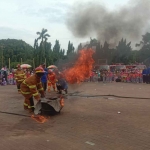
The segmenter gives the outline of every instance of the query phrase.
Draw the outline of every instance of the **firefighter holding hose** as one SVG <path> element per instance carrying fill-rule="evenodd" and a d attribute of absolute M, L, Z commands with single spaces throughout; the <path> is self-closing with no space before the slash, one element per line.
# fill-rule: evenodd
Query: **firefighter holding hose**
<path fill-rule="evenodd" d="M 27 108 L 29 111 L 30 112 L 34 112 L 34 105 L 33 96 L 38 102 L 40 99 L 40 97 L 39 92 L 41 95 L 41 97 L 45 97 L 44 93 L 44 89 L 43 89 L 41 81 L 41 77 L 43 76 L 45 72 L 43 68 L 41 67 L 37 67 L 35 70 L 35 74 L 26 79 L 22 82 L 21 87 L 20 85 L 22 95 L 25 97 L 24 106 L 25 111 Z"/>

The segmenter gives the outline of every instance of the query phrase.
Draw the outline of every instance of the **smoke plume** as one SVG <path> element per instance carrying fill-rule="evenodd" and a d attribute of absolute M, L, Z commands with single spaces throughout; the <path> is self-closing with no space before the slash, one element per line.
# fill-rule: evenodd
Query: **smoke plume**
<path fill-rule="evenodd" d="M 96 35 L 97 39 L 101 41 L 102 43 L 106 41 L 114 46 L 122 39 L 120 38 L 127 38 L 127 39 L 132 41 L 133 42 L 138 42 L 142 38 L 141 35 L 145 34 L 146 31 L 148 31 L 148 27 L 150 19 L 150 0 L 129 0 L 128 4 L 125 6 L 118 8 L 114 9 L 116 10 L 111 11 L 104 6 L 100 4 L 100 2 L 94 3 L 96 2 L 92 2 L 79 4 L 74 5 L 68 13 L 67 24 L 68 27 L 76 37 L 89 37 L 93 34 L 94 35 Z"/>

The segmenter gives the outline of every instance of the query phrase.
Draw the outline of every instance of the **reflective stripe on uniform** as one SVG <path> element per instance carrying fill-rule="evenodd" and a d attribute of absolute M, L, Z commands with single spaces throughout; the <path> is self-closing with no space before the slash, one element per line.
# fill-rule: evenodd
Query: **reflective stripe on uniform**
<path fill-rule="evenodd" d="M 36 96 L 40 93 L 36 92 L 38 93 L 33 94 L 33 96 Z"/>
<path fill-rule="evenodd" d="M 24 79 L 23 84 L 24 84 L 28 85 L 25 83 L 25 81 Z"/>
<path fill-rule="evenodd" d="M 24 76 L 26 74 L 16 74 L 16 76 Z"/>
<path fill-rule="evenodd" d="M 23 92 L 21 89 L 21 93 L 24 94 L 31 94 L 31 92 Z"/>
<path fill-rule="evenodd" d="M 42 91 L 45 89 L 41 88 L 37 90 Z"/>
<path fill-rule="evenodd" d="M 28 106 L 28 104 L 26 103 L 24 103 L 24 106 Z"/>
<path fill-rule="evenodd" d="M 33 106 L 28 106 L 29 109 L 34 108 L 36 107 Z"/>
<path fill-rule="evenodd" d="M 36 85 L 32 85 L 30 86 L 28 87 L 30 88 L 36 88 Z"/>
<path fill-rule="evenodd" d="M 24 81 L 24 79 L 19 79 L 21 80 L 16 80 L 19 81 Z"/>
<path fill-rule="evenodd" d="M 23 84 L 24 84 L 28 86 L 29 87 L 28 83 L 27 85 L 24 79 Z"/>
<path fill-rule="evenodd" d="M 38 84 L 37 82 L 37 85 L 42 84 L 40 81 Z"/>

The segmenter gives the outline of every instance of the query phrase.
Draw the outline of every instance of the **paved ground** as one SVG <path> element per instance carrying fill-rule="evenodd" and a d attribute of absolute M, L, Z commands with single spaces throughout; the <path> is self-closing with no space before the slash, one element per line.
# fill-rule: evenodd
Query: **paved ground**
<path fill-rule="evenodd" d="M 69 92 L 75 95 L 69 96 L 65 101 L 65 106 L 62 110 L 60 115 L 51 117 L 48 121 L 43 124 L 40 124 L 36 122 L 29 117 L 18 116 L 0 113 L 0 150 L 71 150 L 150 150 L 150 99 L 142 99 L 143 98 L 150 98 L 150 85 L 142 84 L 111 83 L 106 84 L 100 83 L 84 83 L 80 85 L 71 86 Z M 0 111 L 11 112 L 20 114 L 29 115 L 28 113 L 24 111 L 22 106 L 23 102 L 23 97 L 16 92 L 16 86 L 0 86 Z M 132 97 L 141 97 L 141 99 L 126 98 L 120 98 L 104 96 L 94 97 L 87 97 L 93 95 L 107 95 L 109 94 Z"/>

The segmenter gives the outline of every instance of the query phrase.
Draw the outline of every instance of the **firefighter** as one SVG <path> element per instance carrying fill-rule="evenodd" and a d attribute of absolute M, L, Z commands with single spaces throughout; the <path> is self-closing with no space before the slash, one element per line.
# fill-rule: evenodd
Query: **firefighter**
<path fill-rule="evenodd" d="M 66 96 L 68 93 L 68 86 L 66 80 L 65 81 L 64 77 L 62 73 L 58 71 L 58 69 L 53 70 L 55 71 L 56 77 L 57 81 L 56 79 L 57 92 L 60 94 L 62 94 L 62 91 L 65 91 Z"/>
<path fill-rule="evenodd" d="M 56 76 L 54 72 L 52 72 L 49 68 L 48 73 L 48 91 L 49 93 L 52 85 L 54 92 L 56 89 L 56 84 L 55 86 L 56 82 Z"/>
<path fill-rule="evenodd" d="M 18 92 L 18 93 L 22 93 L 20 91 L 20 87 L 21 83 L 25 80 L 26 76 L 24 71 L 21 69 L 21 65 L 19 63 L 17 66 L 17 70 L 15 72 L 14 76 L 16 81 Z"/>
<path fill-rule="evenodd" d="M 44 74 L 45 72 L 42 67 L 37 67 L 35 70 L 35 74 L 24 80 L 21 85 L 21 92 L 22 94 L 25 98 L 24 104 L 24 108 L 25 110 L 27 109 L 30 111 L 28 112 L 33 112 L 34 110 L 34 104 L 33 97 L 38 101 L 40 100 L 40 96 L 39 93 L 41 94 L 41 98 L 42 97 L 46 96 L 44 94 L 44 90 L 42 86 L 41 79 L 41 78 Z"/>

